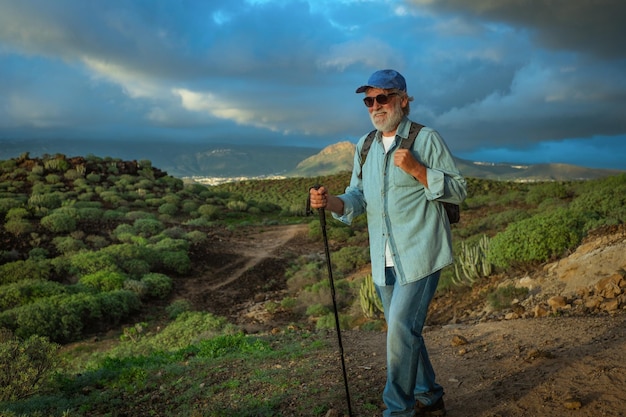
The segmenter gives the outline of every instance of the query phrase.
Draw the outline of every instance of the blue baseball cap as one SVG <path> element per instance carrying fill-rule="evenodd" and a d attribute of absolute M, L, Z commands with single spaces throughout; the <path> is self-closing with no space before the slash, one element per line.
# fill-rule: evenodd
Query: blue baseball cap
<path fill-rule="evenodd" d="M 360 93 L 365 92 L 368 88 L 393 89 L 397 89 L 402 91 L 406 91 L 406 82 L 404 77 L 397 71 L 390 69 L 375 71 L 370 77 L 366 85 L 363 85 L 356 89 L 356 93 Z"/>

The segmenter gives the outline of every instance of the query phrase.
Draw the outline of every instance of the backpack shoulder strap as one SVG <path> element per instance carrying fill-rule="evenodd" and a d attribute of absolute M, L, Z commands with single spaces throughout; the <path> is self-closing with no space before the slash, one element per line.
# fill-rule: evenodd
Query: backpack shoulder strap
<path fill-rule="evenodd" d="M 405 149 L 411 149 L 417 136 L 421 130 L 424 126 L 420 124 L 415 122 L 411 122 L 411 125 L 407 139 L 402 140 L 399 147 Z"/>
<path fill-rule="evenodd" d="M 400 143 L 400 148 L 411 149 L 417 136 L 421 130 L 424 126 L 418 123 L 412 122 L 409 133 L 408 137 Z M 441 202 L 444 208 L 450 224 L 454 224 L 460 221 L 460 206 L 452 203 L 445 202 Z"/>
<path fill-rule="evenodd" d="M 362 168 L 365 162 L 368 153 L 370 149 L 376 134 L 377 130 L 374 130 L 369 133 L 364 141 L 360 151 L 360 166 L 361 170 L 358 175 L 359 179 L 363 178 L 362 177 Z"/>
<path fill-rule="evenodd" d="M 361 170 L 358 176 L 361 180 L 362 176 L 362 168 L 365 162 L 368 153 L 370 149 L 376 134 L 377 130 L 372 130 L 367 136 L 361 148 L 360 153 L 360 166 Z M 399 148 L 410 149 L 413 145 L 414 141 L 421 130 L 424 126 L 420 124 L 415 122 L 411 122 L 411 126 L 409 131 L 408 138 L 401 141 Z"/>

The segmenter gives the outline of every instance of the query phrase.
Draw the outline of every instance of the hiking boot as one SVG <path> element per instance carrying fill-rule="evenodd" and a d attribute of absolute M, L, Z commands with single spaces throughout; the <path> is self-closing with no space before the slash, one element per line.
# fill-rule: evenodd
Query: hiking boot
<path fill-rule="evenodd" d="M 435 417 L 446 416 L 446 411 L 444 403 L 443 398 L 439 398 L 439 400 L 433 404 L 428 406 L 423 404 L 418 401 L 417 400 L 415 408 L 416 414 L 415 412 L 415 417 Z"/>

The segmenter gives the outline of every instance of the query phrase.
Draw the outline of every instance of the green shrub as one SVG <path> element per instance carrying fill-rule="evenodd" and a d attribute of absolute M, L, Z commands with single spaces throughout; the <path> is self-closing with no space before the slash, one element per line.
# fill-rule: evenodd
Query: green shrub
<path fill-rule="evenodd" d="M 115 191 L 106 190 L 108 191 L 103 191 L 99 192 L 99 195 L 102 200 L 103 201 L 109 203 L 113 205 L 125 205 L 128 203 L 123 199 L 124 198 L 120 195 Z"/>
<path fill-rule="evenodd" d="M 56 233 L 66 233 L 71 232 L 76 230 L 76 222 L 75 218 L 68 214 L 60 212 L 55 212 L 51 214 L 46 216 L 41 219 L 41 225 L 51 232 Z"/>
<path fill-rule="evenodd" d="M 39 280 L 28 279 L 5 285 L 0 286 L 0 310 L 8 310 L 19 306 L 28 304 L 38 299 L 54 295 L 66 293 L 67 289 L 65 285 L 56 282 Z"/>
<path fill-rule="evenodd" d="M 227 202 L 226 206 L 229 210 L 243 212 L 247 210 L 248 206 L 246 202 L 244 201 L 235 200 L 231 200 Z"/>
<path fill-rule="evenodd" d="M 163 231 L 160 236 L 164 236 L 168 238 L 175 239 L 184 239 L 186 234 L 186 230 L 181 227 L 177 226 L 173 226 L 175 227 L 170 227 L 164 230 Z"/>
<path fill-rule="evenodd" d="M 4 224 L 4 228 L 7 232 L 12 234 L 15 236 L 21 236 L 30 233 L 35 229 L 29 220 L 19 218 L 21 219 L 13 219 L 9 220 Z"/>
<path fill-rule="evenodd" d="M 166 203 L 159 206 L 158 211 L 161 215 L 162 214 L 173 216 L 178 212 L 178 207 L 176 204 L 172 203 Z"/>
<path fill-rule="evenodd" d="M 118 240 L 122 242 L 130 242 L 131 238 L 136 236 L 137 234 L 133 226 L 128 224 L 119 224 L 111 233 L 111 237 Z"/>
<path fill-rule="evenodd" d="M 198 203 L 197 203 L 193 201 L 185 201 L 182 205 L 182 211 L 187 214 L 190 214 L 194 212 L 198 209 Z"/>
<path fill-rule="evenodd" d="M 207 234 L 203 232 L 196 230 L 189 232 L 185 234 L 185 238 L 191 242 L 192 243 L 199 243 L 205 241 L 207 238 Z"/>
<path fill-rule="evenodd" d="M 333 311 L 328 307 L 328 306 L 321 303 L 316 303 L 318 304 L 313 304 L 307 307 L 306 311 L 306 315 L 310 317 L 320 317 L 328 314 Z"/>
<path fill-rule="evenodd" d="M 139 310 L 141 304 L 138 296 L 130 291 L 122 290 L 98 294 L 95 298 L 101 309 L 104 322 L 110 325 L 117 325 L 123 320 Z"/>
<path fill-rule="evenodd" d="M 205 205 L 201 205 L 198 209 L 198 212 L 200 215 L 209 219 L 216 219 L 218 216 L 220 212 L 220 207 L 212 204 L 203 204 Z"/>
<path fill-rule="evenodd" d="M 322 316 L 317 320 L 316 325 L 316 330 L 327 330 L 336 328 L 336 319 L 334 313 L 329 313 L 323 316 Z M 339 317 L 339 322 L 340 328 L 346 329 L 350 329 L 350 317 L 346 315 L 340 314 Z"/>
<path fill-rule="evenodd" d="M 92 207 L 85 207 L 77 209 L 77 215 L 80 220 L 97 220 L 102 219 L 104 215 L 104 211 L 100 208 Z"/>
<path fill-rule="evenodd" d="M 51 268 L 49 263 L 45 261 L 30 259 L 25 260 L 19 260 L 0 265 L 0 285 L 3 285 L 17 282 L 23 280 L 48 280 Z"/>
<path fill-rule="evenodd" d="M 138 278 L 150 272 L 151 266 L 146 260 L 140 259 L 129 259 L 121 262 L 119 266 L 131 277 Z"/>
<path fill-rule="evenodd" d="M 82 240 L 76 239 L 70 236 L 58 236 L 53 239 L 52 242 L 55 247 L 57 251 L 63 254 L 69 254 L 77 252 L 87 248 L 87 246 Z"/>
<path fill-rule="evenodd" d="M 355 234 L 355 230 L 350 226 L 340 223 L 338 224 L 334 223 L 332 227 L 327 228 L 327 236 L 330 241 L 337 241 L 344 242 L 348 240 L 352 236 Z"/>
<path fill-rule="evenodd" d="M 89 173 L 91 174 L 87 174 L 86 177 L 85 177 L 88 182 L 92 184 L 96 184 L 100 183 L 101 179 L 101 177 L 99 174 L 93 173 Z"/>
<path fill-rule="evenodd" d="M 154 249 L 154 250 L 159 251 L 186 251 L 189 249 L 190 245 L 188 241 L 184 239 L 175 239 L 166 237 L 161 239 L 150 247 Z"/>
<path fill-rule="evenodd" d="M 590 181 L 581 183 L 579 192 L 579 196 L 575 198 L 570 205 L 571 209 L 584 214 L 587 219 L 585 230 L 589 230 L 604 225 L 614 225 L 626 222 L 626 174 L 623 174 L 605 178 L 601 180 Z"/>
<path fill-rule="evenodd" d="M 138 219 L 134 221 L 133 226 L 134 230 L 136 231 L 137 235 L 141 236 L 148 237 L 156 235 L 165 229 L 163 223 L 158 220 L 154 219 L 147 219 Z"/>
<path fill-rule="evenodd" d="M 24 340 L 20 340 L 7 331 L 0 328 L 0 401 L 15 401 L 30 396 L 38 391 L 45 384 L 48 377 L 57 366 L 58 358 L 56 354 L 59 346 L 50 342 L 46 337 L 32 336 Z"/>
<path fill-rule="evenodd" d="M 532 216 L 532 215 L 527 209 L 523 209 L 513 208 L 515 209 L 506 210 L 488 215 L 489 216 L 481 216 L 474 219 L 463 227 L 455 230 L 462 239 L 476 235 L 480 235 L 492 230 L 499 231 L 505 229 L 508 224 L 523 220 Z"/>
<path fill-rule="evenodd" d="M 131 211 L 127 213 L 126 213 L 124 217 L 129 220 L 135 221 L 139 219 L 150 219 L 155 220 L 155 216 L 151 213 L 144 211 Z"/>
<path fill-rule="evenodd" d="M 61 183 L 61 176 L 57 174 L 49 174 L 45 176 L 45 179 L 48 184 L 56 184 Z"/>
<path fill-rule="evenodd" d="M 122 243 L 109 246 L 100 250 L 103 254 L 110 256 L 117 266 L 122 269 L 133 275 L 138 274 L 142 275 L 147 272 L 145 268 L 150 269 L 159 262 L 159 251 L 152 247 L 145 246 L 128 243 Z"/>
<path fill-rule="evenodd" d="M 87 243 L 94 249 L 101 249 L 106 247 L 110 245 L 110 243 L 105 237 L 97 235 L 88 235 L 85 239 L 86 243 Z"/>
<path fill-rule="evenodd" d="M 106 248 L 95 252 L 93 251 L 88 251 L 76 253 L 68 257 L 68 259 L 72 274 L 80 276 L 101 271 L 119 271 L 119 267 L 117 266 L 116 259 L 109 253 L 105 252 Z"/>
<path fill-rule="evenodd" d="M 563 209 L 558 209 L 548 213 L 542 213 L 521 221 L 509 225 L 505 231 L 496 235 L 491 241 L 491 247 L 488 256 L 488 261 L 499 267 L 505 268 L 541 262 L 560 256 L 567 250 L 572 249 L 580 243 L 584 233 L 585 218 L 579 213 L 571 210 Z"/>
<path fill-rule="evenodd" d="M 47 249 L 39 247 L 35 247 L 28 252 L 28 258 L 34 261 L 44 261 L 49 255 L 49 253 Z"/>
<path fill-rule="evenodd" d="M 1 218 L 3 214 L 7 213 L 12 209 L 21 207 L 23 203 L 19 200 L 16 198 L 10 197 L 8 198 L 0 198 L 0 218 Z"/>
<path fill-rule="evenodd" d="M 173 285 L 172 279 L 166 275 L 158 273 L 150 273 L 142 276 L 141 282 L 146 285 L 147 293 L 149 296 L 162 299 L 166 298 L 170 293 L 172 289 Z"/>
<path fill-rule="evenodd" d="M 338 276 L 344 275 L 368 264 L 370 260 L 368 247 L 347 246 L 342 248 L 338 251 L 333 252 L 331 255 L 331 259 L 334 270 L 337 272 Z"/>
<path fill-rule="evenodd" d="M 44 213 L 48 211 L 56 208 L 61 207 L 63 199 L 61 193 L 56 192 L 46 189 L 41 189 L 39 193 L 33 192 L 28 201 L 28 206 L 39 212 Z"/>
<path fill-rule="evenodd" d="M 104 213 L 103 218 L 109 220 L 118 220 L 124 218 L 125 214 L 122 209 L 117 209 L 115 210 L 106 210 Z"/>
<path fill-rule="evenodd" d="M 537 205 L 548 199 L 565 199 L 571 196 L 571 192 L 564 182 L 554 182 L 550 182 L 539 184 L 534 184 L 534 186 L 529 188 L 528 192 L 526 194 L 526 202 L 532 205 Z"/>
<path fill-rule="evenodd" d="M 169 271 L 175 272 L 179 274 L 184 274 L 190 271 L 191 267 L 191 262 L 188 255 L 185 251 L 162 251 L 160 261 L 163 268 Z"/>
<path fill-rule="evenodd" d="M 30 216 L 30 212 L 25 208 L 23 207 L 14 207 L 9 209 L 8 210 L 6 214 L 5 219 L 5 220 L 9 221 L 10 220 L 20 220 L 26 218 Z"/>
<path fill-rule="evenodd" d="M 166 311 L 170 319 L 175 319 L 185 312 L 191 311 L 193 307 L 191 302 L 187 300 L 183 299 L 176 299 L 171 304 L 166 307 Z"/>
<path fill-rule="evenodd" d="M 64 178 L 71 181 L 75 180 L 79 178 L 82 178 L 83 175 L 75 169 L 73 168 L 71 168 L 64 173 Z"/>
<path fill-rule="evenodd" d="M 37 300 L 32 303 L 12 309 L 0 312 L 0 326 L 14 331 L 15 335 L 22 338 L 27 338 L 34 335 L 44 336 L 58 343 L 66 343 L 81 338 L 85 329 L 91 331 L 104 330 L 108 326 L 119 324 L 122 319 L 137 311 L 140 306 L 139 297 L 130 291 L 124 290 L 119 290 L 101 293 L 91 293 L 61 294 Z"/>
<path fill-rule="evenodd" d="M 333 300 L 331 292 L 329 280 L 327 279 L 322 279 L 321 281 L 314 284 L 300 292 L 298 299 L 301 306 L 311 306 L 316 304 L 320 304 L 328 308 L 333 308 Z M 338 308 L 342 308 L 348 305 L 354 298 L 349 282 L 345 279 L 338 280 L 334 280 L 335 294 L 335 298 Z"/>
<path fill-rule="evenodd" d="M 296 294 L 305 288 L 310 286 L 319 281 L 324 275 L 325 271 L 321 269 L 325 267 L 325 263 L 320 260 L 314 260 L 304 256 L 301 256 L 296 260 L 296 264 L 292 265 L 286 272 L 285 275 L 287 279 L 287 286 L 291 294 Z"/>
<path fill-rule="evenodd" d="M 200 218 L 191 219 L 183 223 L 183 224 L 196 227 L 206 227 L 211 226 L 212 222 L 208 219 L 203 217 L 198 217 Z"/>
<path fill-rule="evenodd" d="M 134 355 L 148 355 L 156 351 L 161 352 L 175 352 L 181 349 L 187 349 L 190 345 L 194 345 L 205 339 L 210 339 L 220 335 L 240 333 L 236 327 L 228 323 L 226 319 L 204 312 L 185 311 L 180 313 L 174 320 L 158 333 L 151 337 L 145 337 L 139 338 L 135 341 L 125 341 L 106 354 L 111 358 L 122 358 Z"/>
<path fill-rule="evenodd" d="M 124 287 L 124 283 L 128 277 L 123 273 L 115 271 L 109 271 L 103 270 L 82 276 L 79 280 L 79 283 L 88 287 L 104 292 L 109 291 L 118 290 Z"/>
<path fill-rule="evenodd" d="M 129 279 L 124 282 L 123 288 L 126 290 L 131 291 L 136 294 L 141 298 L 145 297 L 147 293 L 147 285 L 139 280 L 133 279 Z"/>

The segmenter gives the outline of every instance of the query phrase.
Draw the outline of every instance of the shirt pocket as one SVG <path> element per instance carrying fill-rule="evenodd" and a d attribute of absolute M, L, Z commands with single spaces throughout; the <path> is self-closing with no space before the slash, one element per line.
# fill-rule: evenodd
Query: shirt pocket
<path fill-rule="evenodd" d="M 422 185 L 411 175 L 406 172 L 400 168 L 395 166 L 390 170 L 391 182 L 395 187 L 421 187 Z"/>

